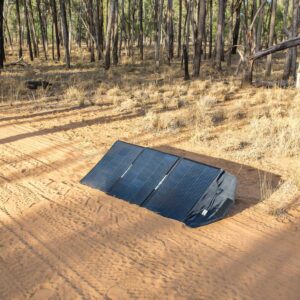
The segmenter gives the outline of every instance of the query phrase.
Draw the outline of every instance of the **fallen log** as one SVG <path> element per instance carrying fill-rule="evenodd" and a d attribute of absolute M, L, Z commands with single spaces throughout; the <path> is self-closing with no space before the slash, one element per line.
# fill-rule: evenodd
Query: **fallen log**
<path fill-rule="evenodd" d="M 29 64 L 25 62 L 23 58 L 20 58 L 18 61 L 9 63 L 5 65 L 6 67 L 13 66 L 20 66 L 24 67 L 29 66 Z"/>
<path fill-rule="evenodd" d="M 52 85 L 50 82 L 42 80 L 29 80 L 25 82 L 25 84 L 26 88 L 34 90 L 38 89 L 39 87 L 43 87 L 41 88 L 45 89 Z"/>
<path fill-rule="evenodd" d="M 300 46 L 300 37 L 295 37 L 297 38 L 292 38 L 288 40 L 282 42 L 276 45 L 272 46 L 265 50 L 261 51 L 258 52 L 253 55 L 251 59 L 254 61 L 258 59 L 268 55 L 276 52 L 285 50 L 289 48 Z"/>

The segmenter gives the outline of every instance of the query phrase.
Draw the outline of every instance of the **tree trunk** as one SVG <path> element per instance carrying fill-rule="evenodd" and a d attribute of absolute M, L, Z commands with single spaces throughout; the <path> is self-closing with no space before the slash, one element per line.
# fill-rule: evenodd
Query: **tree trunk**
<path fill-rule="evenodd" d="M 20 13 L 20 9 L 19 0 L 16 0 L 16 14 L 18 25 L 18 34 L 19 50 L 18 52 L 19 58 L 22 58 L 23 54 L 22 43 L 22 29 Z"/>
<path fill-rule="evenodd" d="M 28 9 L 28 5 L 27 0 L 24 0 L 24 10 L 26 26 L 27 36 L 27 42 L 29 50 L 30 60 L 33 61 L 34 59 L 33 53 L 31 40 L 31 36 L 29 20 Z"/>
<path fill-rule="evenodd" d="M 130 50 L 131 48 L 131 53 L 132 63 L 134 60 L 134 46 L 136 39 L 135 24 L 136 26 L 136 1 L 138 0 L 132 0 L 132 4 L 131 21 L 131 38 L 130 43 L 131 41 Z"/>
<path fill-rule="evenodd" d="M 299 63 L 297 75 L 296 86 L 297 89 L 300 89 L 300 63 Z"/>
<path fill-rule="evenodd" d="M 104 66 L 107 71 L 110 67 L 110 62 L 111 64 L 110 57 L 111 41 L 112 25 L 114 16 L 115 6 L 115 1 L 117 0 L 111 0 L 110 2 L 110 6 L 109 11 L 107 25 L 106 39 L 105 52 L 105 64 Z"/>
<path fill-rule="evenodd" d="M 297 37 L 298 33 L 299 23 L 299 0 L 293 0 L 293 10 L 292 29 L 292 37 Z M 296 80 L 297 72 L 297 63 L 296 65 L 297 59 L 297 48 L 293 48 L 292 51 L 291 71 L 291 73 L 292 77 L 293 75 L 294 80 Z"/>
<path fill-rule="evenodd" d="M 233 31 L 233 41 L 232 54 L 236 54 L 237 52 L 237 47 L 239 39 L 240 30 L 240 26 L 241 18 L 240 19 L 241 11 L 242 1 L 239 1 L 239 2 L 236 7 L 235 14 L 235 23 Z"/>
<path fill-rule="evenodd" d="M 155 63 L 158 68 L 160 64 L 160 36 L 159 31 L 160 33 L 159 18 L 159 14 L 160 0 L 154 0 L 154 26 L 155 34 L 154 38 L 155 48 Z"/>
<path fill-rule="evenodd" d="M 101 60 L 103 48 L 103 24 L 103 1 L 101 0 L 96 0 L 96 6 L 95 25 L 96 40 L 97 58 L 99 60 Z"/>
<path fill-rule="evenodd" d="M 271 7 L 272 7 L 271 11 L 271 15 L 269 31 L 268 46 L 269 47 L 271 47 L 273 45 L 275 29 L 276 12 L 277 6 L 277 0 L 272 0 L 272 4 Z M 265 76 L 267 77 L 271 75 L 272 61 L 272 55 L 269 55 L 267 58 Z"/>
<path fill-rule="evenodd" d="M 113 23 L 113 47 L 112 52 L 113 60 L 113 64 L 116 65 L 118 64 L 118 0 L 115 0 L 114 14 Z"/>
<path fill-rule="evenodd" d="M 95 42 L 94 44 L 95 36 L 95 30 L 93 12 L 93 0 L 88 0 L 88 20 L 90 35 L 89 33 L 90 39 L 90 60 L 91 62 L 95 62 Z"/>
<path fill-rule="evenodd" d="M 209 31 L 209 59 L 213 58 L 212 57 L 212 52 L 213 36 L 213 0 L 209 0 Z"/>
<path fill-rule="evenodd" d="M 70 62 L 69 43 L 69 37 L 67 19 L 65 3 L 65 0 L 60 0 L 60 6 L 61 14 L 62 26 L 64 45 L 65 51 L 65 55 L 66 67 L 69 68 L 70 68 Z"/>
<path fill-rule="evenodd" d="M 188 66 L 189 60 L 189 47 L 190 31 L 191 13 L 191 0 L 187 0 L 186 3 L 186 8 L 187 12 L 186 14 L 185 39 L 185 43 L 183 46 L 183 52 L 184 70 L 184 78 L 185 80 L 189 80 L 190 79 Z"/>
<path fill-rule="evenodd" d="M 43 49 L 46 61 L 48 59 L 47 50 L 46 34 L 46 30 L 44 26 L 42 15 L 41 7 L 41 3 L 40 0 L 36 0 L 37 7 L 39 19 L 40 27 L 41 32 L 42 40 Z"/>
<path fill-rule="evenodd" d="M 256 52 L 260 51 L 261 49 L 261 42 L 263 31 L 264 13 L 265 8 L 264 5 L 259 14 L 258 24 L 257 26 L 256 39 Z M 264 0 L 260 0 L 259 3 L 259 8 L 262 5 L 263 1 Z"/>
<path fill-rule="evenodd" d="M 35 26 L 33 11 L 32 4 L 31 0 L 26 0 L 24 1 L 28 1 L 28 7 L 29 17 L 29 21 L 31 33 L 33 45 L 34 55 L 37 58 L 39 56 L 39 52 L 38 41 Z"/>
<path fill-rule="evenodd" d="M 190 79 L 188 65 L 189 61 L 187 48 L 185 44 L 183 46 L 183 52 L 184 68 L 184 80 L 188 80 Z"/>
<path fill-rule="evenodd" d="M 121 59 L 121 54 L 123 43 L 123 37 L 125 33 L 126 29 L 125 16 L 125 0 L 122 0 L 121 5 L 121 24 L 120 33 L 119 50 L 119 59 Z"/>
<path fill-rule="evenodd" d="M 52 16 L 55 32 L 56 47 L 57 55 L 57 59 L 60 60 L 60 41 L 58 25 L 57 10 L 56 4 L 56 0 L 51 0 Z"/>
<path fill-rule="evenodd" d="M 222 70 L 221 61 L 222 63 L 223 46 L 224 30 L 225 14 L 226 0 L 218 0 L 219 4 L 218 15 L 217 28 L 216 47 L 216 66 L 218 70 Z"/>
<path fill-rule="evenodd" d="M 285 61 L 284 69 L 283 74 L 283 80 L 286 81 L 289 79 L 291 69 L 292 53 L 293 55 L 292 49 L 289 49 L 286 54 Z M 284 34 L 287 38 L 291 38 L 291 30 L 288 30 L 288 23 L 289 5 L 289 1 L 285 1 L 285 6 L 283 18 L 283 30 Z"/>
<path fill-rule="evenodd" d="M 69 53 L 71 57 L 71 53 L 72 37 L 72 13 L 71 0 L 68 0 L 68 15 L 69 19 L 68 36 L 68 41 Z"/>
<path fill-rule="evenodd" d="M 0 69 L 3 69 L 4 65 L 5 52 L 4 51 L 4 31 L 3 27 L 4 19 L 4 0 L 0 0 Z"/>
<path fill-rule="evenodd" d="M 143 29 L 143 0 L 139 0 L 139 46 L 140 54 L 140 58 L 142 61 L 144 57 L 143 40 L 143 34 L 144 36 Z"/>
<path fill-rule="evenodd" d="M 167 56 L 168 64 L 170 65 L 172 58 L 173 60 L 174 54 L 174 40 L 173 21 L 173 0 L 168 0 L 167 5 Z"/>
<path fill-rule="evenodd" d="M 177 43 L 178 41 L 177 57 L 179 58 L 181 54 L 181 45 L 182 29 L 182 0 L 179 0 L 179 15 L 178 19 L 179 17 L 178 24 L 178 39 Z"/>
<path fill-rule="evenodd" d="M 199 0 L 199 8 L 200 10 L 198 18 L 198 24 L 197 35 L 195 43 L 195 48 L 194 67 L 194 74 L 192 74 L 196 77 L 199 77 L 200 72 L 200 68 L 202 51 L 202 46 L 204 33 L 205 29 L 206 11 L 206 0 Z"/>
<path fill-rule="evenodd" d="M 231 15 L 229 26 L 229 34 L 228 32 L 229 38 L 229 48 L 227 54 L 227 66 L 231 66 L 232 54 L 232 49 L 234 45 L 233 44 L 233 25 L 234 7 L 234 0 L 231 0 L 230 11 L 230 17 Z"/>

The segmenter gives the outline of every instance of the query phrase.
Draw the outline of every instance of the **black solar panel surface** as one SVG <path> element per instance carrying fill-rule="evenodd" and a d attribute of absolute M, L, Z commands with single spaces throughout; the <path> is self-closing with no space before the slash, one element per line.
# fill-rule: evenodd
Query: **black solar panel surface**
<path fill-rule="evenodd" d="M 109 194 L 128 201 L 139 205 L 146 199 L 172 167 L 178 159 L 179 157 L 164 153 L 154 150 L 146 148 L 138 157 L 134 162 L 132 166 L 126 173 L 126 174 L 115 183 L 112 188 L 109 192 Z"/>
<path fill-rule="evenodd" d="M 104 156 L 100 161 L 80 182 L 92 187 L 97 188 L 105 192 L 108 192 L 112 186 L 129 167 L 132 163 L 138 156 L 142 152 L 144 148 L 119 141 L 117 141 L 112 147 Z"/>
<path fill-rule="evenodd" d="M 160 214 L 167 217 L 182 221 L 186 218 L 189 212 L 202 196 L 209 186 L 222 170 L 185 159 L 182 159 L 175 167 L 165 180 L 157 191 L 145 202 L 143 206 Z"/>

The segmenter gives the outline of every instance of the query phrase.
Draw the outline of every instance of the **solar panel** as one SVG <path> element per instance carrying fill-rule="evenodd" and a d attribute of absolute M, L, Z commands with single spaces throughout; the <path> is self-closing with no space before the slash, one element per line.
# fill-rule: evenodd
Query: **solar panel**
<path fill-rule="evenodd" d="M 166 217 L 172 218 L 177 220 L 184 221 L 189 212 L 200 199 L 204 193 L 221 171 L 220 169 L 212 167 L 192 161 L 183 158 L 175 167 L 158 189 L 149 200 L 144 203 L 143 206 L 160 214 Z"/>
<path fill-rule="evenodd" d="M 180 221 L 191 227 L 196 227 L 216 221 L 224 217 L 228 212 L 234 201 L 237 182 L 235 177 L 221 169 L 194 161 L 152 149 L 133 145 L 119 141 L 117 141 L 94 168 L 81 180 L 81 183 L 101 190 L 109 194 L 130 202 L 147 208 L 163 216 L 175 219 Z"/>
<path fill-rule="evenodd" d="M 129 167 L 138 156 L 142 152 L 144 148 L 139 146 L 133 145 L 119 141 L 117 141 L 111 148 L 89 173 L 81 180 L 81 184 L 82 183 L 94 188 L 97 188 L 105 192 L 108 192 L 112 186 Z"/>
<path fill-rule="evenodd" d="M 174 165 L 179 157 L 158 151 L 146 148 L 138 157 L 131 166 L 121 177 L 108 192 L 109 194 L 128 201 L 132 203 L 140 205 L 150 194 Z"/>

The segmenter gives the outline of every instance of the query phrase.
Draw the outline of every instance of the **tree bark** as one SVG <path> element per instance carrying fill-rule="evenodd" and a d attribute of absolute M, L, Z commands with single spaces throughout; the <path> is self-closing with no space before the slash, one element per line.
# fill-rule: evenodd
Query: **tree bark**
<path fill-rule="evenodd" d="M 236 54 L 237 52 L 237 47 L 239 39 L 240 30 L 240 26 L 241 18 L 240 19 L 241 11 L 242 1 L 239 1 L 237 4 L 235 12 L 235 23 L 233 31 L 233 41 L 232 54 Z"/>
<path fill-rule="evenodd" d="M 121 5 L 121 25 L 120 32 L 119 49 L 119 59 L 121 59 L 121 55 L 123 43 L 123 38 L 126 30 L 125 15 L 125 0 L 122 0 Z"/>
<path fill-rule="evenodd" d="M 213 58 L 212 57 L 212 53 L 213 37 L 213 0 L 209 0 L 209 31 L 209 59 Z"/>
<path fill-rule="evenodd" d="M 31 37 L 30 26 L 29 22 L 28 5 L 27 0 L 24 0 L 24 9 L 25 19 L 27 35 L 27 41 L 29 52 L 31 62 L 32 61 L 34 60 L 33 52 L 32 48 Z"/>
<path fill-rule="evenodd" d="M 139 0 L 139 41 L 140 59 L 143 60 L 144 58 L 144 54 L 143 39 L 144 35 L 143 28 L 143 0 Z"/>
<path fill-rule="evenodd" d="M 31 0 L 26 0 L 28 4 L 29 21 L 31 33 L 32 41 L 33 45 L 34 55 L 36 58 L 39 56 L 39 52 L 38 41 L 35 26 L 33 11 L 32 2 Z"/>
<path fill-rule="evenodd" d="M 184 78 L 185 80 L 189 80 L 190 79 L 188 66 L 189 60 L 189 47 L 190 31 L 191 13 L 191 0 L 187 0 L 186 3 L 186 9 L 187 13 L 186 14 L 185 39 L 185 43 L 183 46 L 183 52 L 184 70 Z"/>
<path fill-rule="evenodd" d="M 299 0 L 293 0 L 293 9 L 292 28 L 292 37 L 297 37 L 298 33 L 299 23 Z M 291 71 L 291 75 L 293 76 L 294 80 L 296 80 L 297 72 L 297 63 L 296 65 L 297 59 L 297 48 L 292 48 L 292 52 Z"/>
<path fill-rule="evenodd" d="M 275 29 L 276 12 L 277 8 L 277 0 L 272 0 L 271 11 L 270 25 L 269 30 L 268 47 L 270 47 L 273 45 Z M 265 76 L 267 77 L 271 75 L 272 61 L 272 55 L 269 55 L 267 58 Z"/>
<path fill-rule="evenodd" d="M 230 9 L 230 16 L 229 31 L 228 36 L 229 34 L 229 48 L 227 52 L 227 66 L 231 66 L 232 56 L 232 49 L 234 45 L 233 44 L 233 25 L 234 7 L 234 0 L 231 0 Z"/>
<path fill-rule="evenodd" d="M 18 36 L 19 48 L 18 52 L 19 58 L 21 58 L 23 57 L 22 40 L 22 29 L 20 13 L 20 7 L 19 0 L 16 0 L 16 14 L 18 25 Z"/>
<path fill-rule="evenodd" d="M 182 48 L 181 44 L 182 30 L 182 0 L 179 0 L 179 15 L 178 19 L 179 17 L 178 24 L 178 39 L 177 43 L 178 41 L 177 57 L 179 58 L 181 54 L 181 46 Z"/>
<path fill-rule="evenodd" d="M 260 51 L 261 49 L 261 43 L 263 31 L 264 13 L 265 8 L 264 5 L 259 14 L 258 24 L 257 26 L 256 39 L 256 52 Z M 259 6 L 261 6 L 263 2 L 263 0 L 260 0 L 259 2 Z"/>
<path fill-rule="evenodd" d="M 36 0 L 37 7 L 39 19 L 40 27 L 41 32 L 42 40 L 43 49 L 46 61 L 48 59 L 47 50 L 46 32 L 43 21 L 41 8 L 41 4 L 40 0 Z"/>
<path fill-rule="evenodd" d="M 206 11 L 206 0 L 199 0 L 199 8 L 200 10 L 198 20 L 198 24 L 197 35 L 195 43 L 195 48 L 194 67 L 194 74 L 192 74 L 196 77 L 199 77 L 200 73 L 200 69 L 202 50 L 203 38 L 205 29 Z"/>
<path fill-rule="evenodd" d="M 65 0 L 60 0 L 60 7 L 61 13 L 62 27 L 64 44 L 65 52 L 65 57 L 66 67 L 69 68 L 70 68 L 70 62 L 69 43 L 69 37 L 67 19 L 65 3 Z"/>
<path fill-rule="evenodd" d="M 102 9 L 100 8 L 101 6 L 100 1 L 102 4 L 102 0 L 96 0 L 96 4 L 95 23 L 95 28 L 96 40 L 97 58 L 99 60 L 101 60 L 102 52 L 102 48 L 100 43 L 102 38 L 103 31 L 102 22 L 103 18 L 100 17 L 100 10 L 103 15 Z M 100 21 L 101 19 L 101 23 Z"/>
<path fill-rule="evenodd" d="M 52 15 L 53 25 L 54 23 L 55 34 L 56 46 L 57 58 L 59 61 L 61 56 L 60 53 L 60 41 L 58 25 L 57 11 L 56 0 L 51 0 Z"/>
<path fill-rule="evenodd" d="M 187 48 L 185 44 L 183 46 L 183 52 L 184 68 L 184 80 L 188 80 L 190 79 L 188 65 L 188 61 L 189 61 Z"/>
<path fill-rule="evenodd" d="M 216 66 L 218 70 L 221 70 L 222 68 L 221 64 L 222 60 L 223 48 L 224 30 L 225 14 L 226 0 L 218 0 L 219 5 L 218 14 L 217 28 L 216 47 Z"/>
<path fill-rule="evenodd" d="M 3 13 L 4 7 L 4 0 L 0 0 L 0 69 L 3 69 L 4 65 L 5 52 L 4 51 L 4 28 L 3 30 L 4 17 Z"/>
<path fill-rule="evenodd" d="M 294 47 L 300 46 L 300 37 L 295 37 L 297 38 L 292 38 L 288 40 L 282 42 L 276 45 L 272 46 L 265 50 L 258 52 L 253 55 L 251 59 L 255 61 L 256 60 L 268 55 L 272 54 L 276 52 L 281 51 Z"/>
<path fill-rule="evenodd" d="M 160 0 L 154 0 L 154 26 L 155 34 L 154 38 L 155 48 L 155 63 L 158 68 L 160 64 L 160 29 L 159 20 L 159 16 Z"/>
<path fill-rule="evenodd" d="M 107 28 L 106 36 L 105 55 L 105 62 L 104 67 L 107 71 L 110 67 L 111 62 L 110 58 L 111 40 L 112 29 L 115 7 L 115 1 L 117 0 L 111 0 L 110 2 L 110 6 L 108 15 Z"/>
<path fill-rule="evenodd" d="M 90 60 L 91 62 L 95 62 L 95 42 L 94 44 L 95 38 L 95 29 L 94 22 L 93 5 L 93 0 L 88 0 L 88 20 L 90 35 Z"/>
<path fill-rule="evenodd" d="M 173 60 L 174 54 L 174 40 L 173 21 L 173 0 L 168 0 L 167 5 L 167 51 L 167 56 L 168 64 L 170 65 L 172 58 Z"/>
<path fill-rule="evenodd" d="M 116 65 L 118 64 L 118 0 L 115 0 L 115 5 L 114 10 L 115 10 L 114 14 L 113 23 L 113 47 L 112 52 L 113 60 L 113 64 Z"/>

